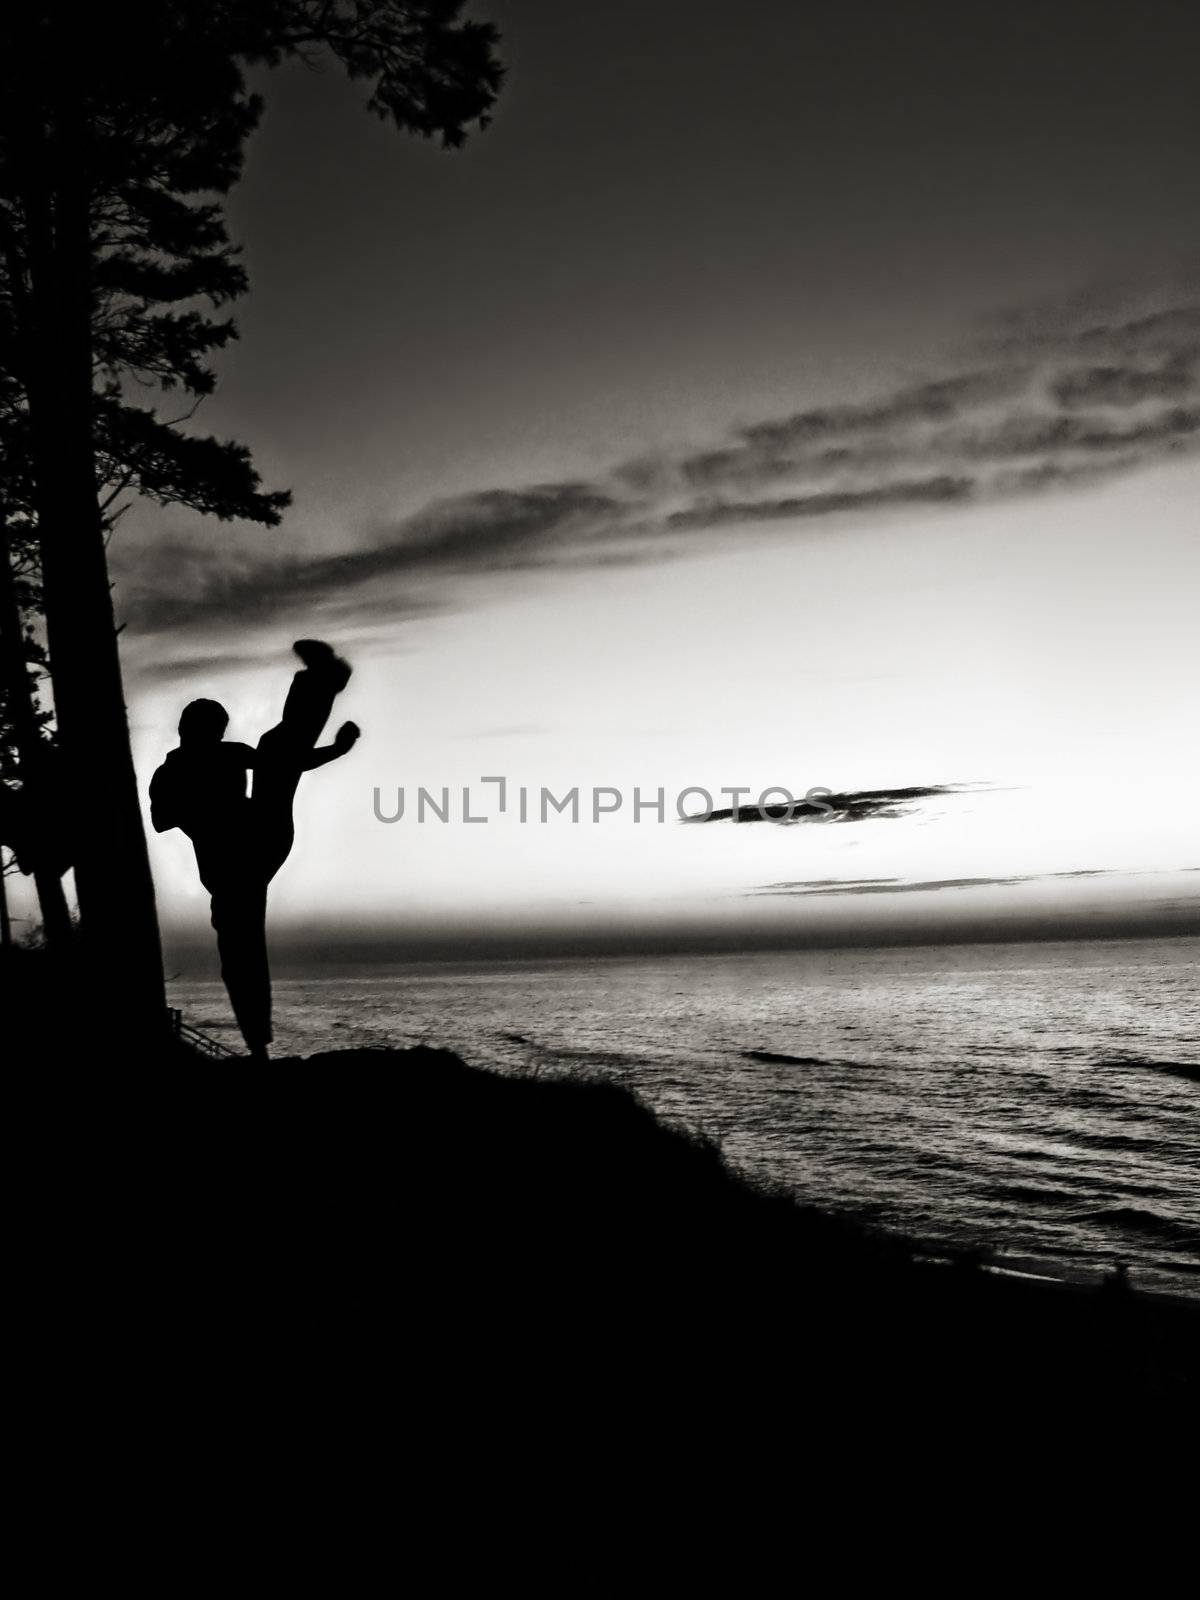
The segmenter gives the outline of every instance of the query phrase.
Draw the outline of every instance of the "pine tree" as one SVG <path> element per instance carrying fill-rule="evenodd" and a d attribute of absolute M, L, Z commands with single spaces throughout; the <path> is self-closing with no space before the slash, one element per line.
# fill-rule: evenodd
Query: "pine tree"
<path fill-rule="evenodd" d="M 262 110 L 244 79 L 244 66 L 326 51 L 354 78 L 369 80 L 368 108 L 409 131 L 458 145 L 472 122 L 484 122 L 501 80 L 490 26 L 460 21 L 461 5 L 447 0 L 175 0 L 123 0 L 82 10 L 61 0 L 16 0 L 0 21 L 0 252 L 5 316 L 0 331 L 0 380 L 11 388 L 30 480 L 30 517 L 39 539 L 46 625 L 64 782 L 72 795 L 70 841 L 86 956 L 95 981 L 137 1038 L 154 1037 L 165 1015 L 157 918 L 130 746 L 105 549 L 105 518 L 112 492 L 130 488 L 218 515 L 276 522 L 287 497 L 262 492 L 244 447 L 188 435 L 161 408 L 175 390 L 196 402 L 213 388 L 210 360 L 235 334 L 222 309 L 247 287 L 221 204 L 239 175 L 244 145 Z M 157 403 L 147 408 L 129 402 L 132 384 L 153 386 Z"/>
<path fill-rule="evenodd" d="M 0 786 L 0 845 L 12 850 L 11 867 L 35 879 L 45 943 L 53 953 L 65 951 L 72 938 L 72 924 L 61 879 L 70 863 L 64 836 L 63 800 L 55 773 L 56 753 L 50 728 L 51 713 L 38 702 L 37 683 L 45 668 L 45 651 L 24 619 L 37 603 L 36 556 L 29 540 L 13 536 L 4 507 L 0 504 Z"/>

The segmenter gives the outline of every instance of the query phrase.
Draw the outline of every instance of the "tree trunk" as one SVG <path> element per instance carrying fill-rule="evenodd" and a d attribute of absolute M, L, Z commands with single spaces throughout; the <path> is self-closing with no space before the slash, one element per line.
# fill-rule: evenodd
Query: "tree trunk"
<path fill-rule="evenodd" d="M 69 806 L 62 804 L 63 797 L 55 793 L 56 774 L 50 769 L 49 751 L 38 727 L 24 647 L 22 619 L 16 593 L 6 531 L 0 523 L 0 672 L 6 685 L 20 770 L 21 787 L 26 810 L 47 827 L 54 816 L 69 816 Z M 72 941 L 73 929 L 60 873 L 36 840 L 31 851 L 32 874 L 36 885 L 46 945 L 54 953 L 62 952 Z"/>
<path fill-rule="evenodd" d="M 9 950 L 13 944 L 11 919 L 8 902 L 5 870 L 4 849 L 0 845 L 0 949 Z"/>
<path fill-rule="evenodd" d="M 166 1035 L 166 1004 L 155 900 L 129 735 L 94 464 L 88 140 L 81 82 L 67 69 L 53 86 L 49 128 L 41 143 L 41 161 L 26 197 L 35 332 L 29 391 L 37 518 L 42 556 L 44 603 L 59 746 L 67 785 L 84 970 L 128 1037 L 143 1045 Z"/>

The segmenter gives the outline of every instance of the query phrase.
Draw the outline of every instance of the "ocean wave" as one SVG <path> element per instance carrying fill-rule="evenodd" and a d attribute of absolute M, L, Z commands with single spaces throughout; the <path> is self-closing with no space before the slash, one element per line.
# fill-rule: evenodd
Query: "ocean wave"
<path fill-rule="evenodd" d="M 842 1058 L 823 1058 L 801 1057 L 783 1053 L 752 1049 L 741 1051 L 743 1058 L 763 1064 L 814 1067 L 852 1068 L 869 1071 L 878 1069 L 869 1064 L 857 1062 Z"/>
<path fill-rule="evenodd" d="M 1080 1194 L 1066 1189 L 1040 1185 L 998 1184 L 985 1187 L 980 1192 L 986 1199 L 1007 1202 L 1030 1202 L 1040 1204 L 1078 1206 Z"/>
<path fill-rule="evenodd" d="M 1109 1058 L 1098 1063 L 1099 1068 L 1107 1068 L 1151 1070 L 1178 1077 L 1188 1081 L 1200 1083 L 1200 1065 L 1183 1062 L 1161 1061 L 1139 1058 Z"/>
<path fill-rule="evenodd" d="M 1184 1147 L 1157 1135 L 1141 1135 L 1130 1133 L 1100 1133 L 1074 1128 L 1064 1128 L 1061 1133 L 1073 1143 L 1089 1150 L 1120 1152 L 1158 1157 L 1165 1154 L 1183 1153 Z M 1010 1152 L 1010 1159 L 1018 1153 Z"/>
<path fill-rule="evenodd" d="M 745 1059 L 765 1064 L 789 1065 L 809 1067 L 818 1067 L 834 1065 L 830 1061 L 819 1058 L 800 1057 L 782 1053 L 751 1049 L 740 1052 Z"/>
<path fill-rule="evenodd" d="M 1053 1094 L 1052 1101 L 1067 1108 L 1116 1114 L 1123 1117 L 1135 1116 L 1138 1110 L 1131 1106 L 1128 1097 L 1121 1094 L 1088 1087 L 1062 1088 Z"/>
<path fill-rule="evenodd" d="M 1104 1225 L 1118 1227 L 1149 1235 L 1200 1250 L 1200 1230 L 1190 1227 L 1176 1219 L 1145 1208 L 1128 1206 L 1119 1206 L 1078 1214 L 1075 1220 L 1096 1222 Z"/>

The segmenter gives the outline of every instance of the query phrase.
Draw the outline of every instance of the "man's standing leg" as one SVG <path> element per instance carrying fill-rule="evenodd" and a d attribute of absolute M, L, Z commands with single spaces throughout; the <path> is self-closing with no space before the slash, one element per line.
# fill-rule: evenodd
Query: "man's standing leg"
<path fill-rule="evenodd" d="M 266 942 L 267 881 L 255 872 L 226 878 L 211 889 L 212 923 L 216 931 L 223 978 L 237 1022 L 252 1057 L 264 1058 L 273 1036 L 270 974 Z"/>

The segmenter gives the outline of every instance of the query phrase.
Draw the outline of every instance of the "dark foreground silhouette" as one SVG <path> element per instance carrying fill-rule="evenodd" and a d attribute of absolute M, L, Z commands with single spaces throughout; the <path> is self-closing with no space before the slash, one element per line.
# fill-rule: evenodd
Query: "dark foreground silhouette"
<path fill-rule="evenodd" d="M 139 1069 L 91 1074 L 54 1093 L 33 1136 L 53 1238 L 43 1257 L 48 1282 L 67 1283 L 78 1313 L 54 1322 L 68 1371 L 84 1349 L 108 1430 L 129 1431 L 131 1393 L 150 1409 L 150 1430 L 182 1440 L 202 1477 L 252 1508 L 294 1474 L 347 1486 L 383 1516 L 408 1472 L 457 1516 L 470 1497 L 516 1499 L 547 1540 L 548 1496 L 615 1496 L 747 1479 L 760 1495 L 792 1489 L 801 1462 L 863 1501 L 885 1452 L 908 1456 L 936 1441 L 944 1464 L 1069 1451 L 1084 1431 L 1100 1437 L 1100 1459 L 1131 1431 L 1186 1428 L 1196 1409 L 1196 1311 L 1121 1290 L 1076 1291 L 999 1278 L 970 1266 L 922 1265 L 908 1245 L 743 1184 L 710 1146 L 664 1126 L 619 1087 L 568 1081 L 509 1078 L 470 1068 L 443 1051 L 331 1052 L 254 1075 L 176 1054 Z"/>
<path fill-rule="evenodd" d="M 272 1039 L 270 974 L 266 938 L 267 893 L 271 881 L 289 855 L 294 841 L 293 802 L 302 775 L 348 752 L 360 735 L 355 723 L 344 723 L 329 746 L 315 747 L 336 697 L 350 678 L 351 668 L 322 641 L 300 640 L 293 647 L 305 665 L 293 678 L 279 723 L 260 738 L 257 748 L 224 739 L 229 714 L 217 701 L 195 700 L 185 707 L 178 724 L 180 743 L 154 774 L 150 787 L 152 823 L 158 833 L 179 827 L 193 842 L 200 879 L 209 893 L 223 977 L 240 1030 L 252 1055 L 262 1060 Z M 252 791 L 247 795 L 247 777 L 253 772 Z"/>

